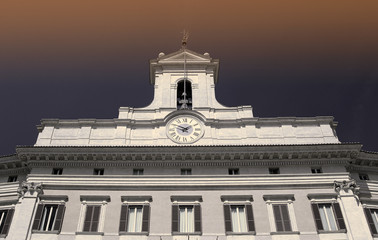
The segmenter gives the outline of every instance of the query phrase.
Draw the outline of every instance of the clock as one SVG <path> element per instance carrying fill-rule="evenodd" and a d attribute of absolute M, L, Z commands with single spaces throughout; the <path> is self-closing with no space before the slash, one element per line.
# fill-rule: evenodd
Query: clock
<path fill-rule="evenodd" d="M 170 120 L 166 126 L 166 133 L 168 137 L 173 141 L 177 143 L 184 144 L 188 144 L 193 143 L 199 140 L 203 136 L 204 132 L 204 128 L 202 122 L 198 119 L 192 116 L 186 115 L 181 115 L 183 116 L 178 116 Z"/>

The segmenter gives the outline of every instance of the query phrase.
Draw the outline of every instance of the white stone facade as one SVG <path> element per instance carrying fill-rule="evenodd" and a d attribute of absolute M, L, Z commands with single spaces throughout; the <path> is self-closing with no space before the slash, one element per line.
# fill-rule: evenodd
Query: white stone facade
<path fill-rule="evenodd" d="M 264 118 L 253 117 L 251 106 L 226 107 L 216 102 L 214 86 L 217 82 L 219 61 L 183 48 L 177 52 L 167 55 L 162 54 L 150 64 L 151 83 L 155 86 L 154 102 L 144 108 L 120 107 L 118 118 L 105 120 L 95 119 L 83 119 L 73 120 L 51 119 L 42 120 L 35 146 L 18 146 L 14 155 L 0 157 L 0 239 L 25 240 L 370 240 L 377 239 L 378 221 L 378 154 L 361 150 L 362 145 L 357 143 L 340 143 L 335 132 L 336 124 L 331 117 L 296 118 L 292 117 Z M 179 116 L 192 116 L 203 123 L 204 133 L 199 140 L 191 144 L 182 144 L 168 138 L 167 123 Z M 179 83 L 186 75 L 191 84 L 191 109 L 177 110 Z M 179 125 L 184 137 L 190 127 Z M 182 71 L 185 58 L 187 72 Z"/>

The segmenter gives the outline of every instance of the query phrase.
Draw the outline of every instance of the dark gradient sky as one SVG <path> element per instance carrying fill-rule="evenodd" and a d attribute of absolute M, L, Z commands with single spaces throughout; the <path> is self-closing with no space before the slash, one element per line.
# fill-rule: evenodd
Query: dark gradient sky
<path fill-rule="evenodd" d="M 0 155 L 14 153 L 16 145 L 34 145 L 38 133 L 35 127 L 42 118 L 116 118 L 120 106 L 144 107 L 153 99 L 153 89 L 149 82 L 148 60 L 157 57 L 159 52 L 169 53 L 180 49 L 181 31 L 186 28 L 190 33 L 188 48 L 200 53 L 209 52 L 211 57 L 220 59 L 220 75 L 216 90 L 218 101 L 228 106 L 253 105 L 255 117 L 300 116 L 334 116 L 339 123 L 337 130 L 341 142 L 361 142 L 365 150 L 378 151 L 378 2 L 374 0 L 360 1 L 294 1 L 249 0 L 219 1 L 188 0 L 138 1 L 116 0 L 47 1 L 33 0 L 1 0 L 0 8 Z"/>

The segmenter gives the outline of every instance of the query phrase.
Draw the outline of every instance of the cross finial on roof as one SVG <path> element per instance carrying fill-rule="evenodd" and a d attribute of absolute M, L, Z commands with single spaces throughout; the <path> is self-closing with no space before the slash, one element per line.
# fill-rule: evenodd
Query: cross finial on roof
<path fill-rule="evenodd" d="M 184 48 L 185 48 L 187 44 L 187 41 L 189 37 L 189 32 L 185 30 L 183 31 L 182 46 Z"/>

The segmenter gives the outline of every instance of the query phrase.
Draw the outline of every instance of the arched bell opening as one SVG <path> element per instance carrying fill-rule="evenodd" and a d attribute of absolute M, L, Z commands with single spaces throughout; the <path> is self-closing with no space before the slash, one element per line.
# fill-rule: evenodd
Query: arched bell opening
<path fill-rule="evenodd" d="M 177 83 L 177 109 L 192 109 L 192 85 L 190 81 L 189 80 L 183 81 L 185 80 L 182 80 Z M 185 96 L 186 93 L 186 98 Z M 185 82 L 185 86 L 184 84 Z"/>

